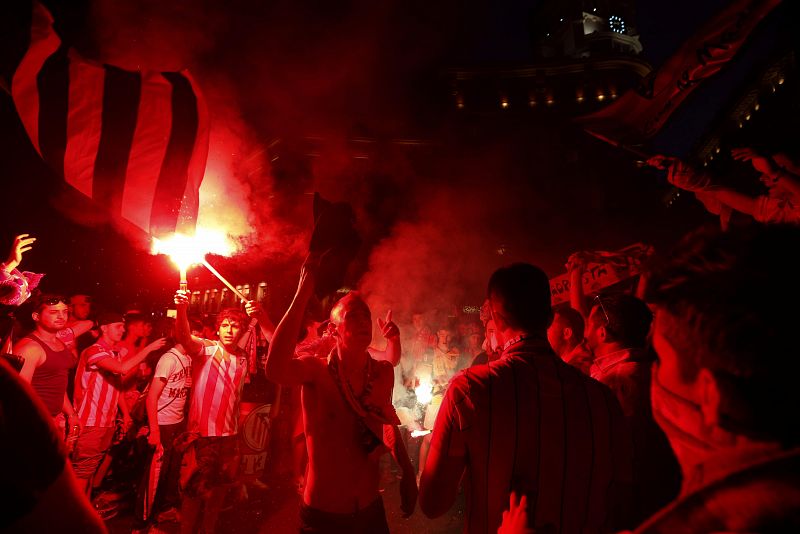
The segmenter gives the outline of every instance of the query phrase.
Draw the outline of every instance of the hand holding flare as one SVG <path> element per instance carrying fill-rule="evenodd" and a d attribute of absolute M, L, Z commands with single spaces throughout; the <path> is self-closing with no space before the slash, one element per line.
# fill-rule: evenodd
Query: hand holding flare
<path fill-rule="evenodd" d="M 215 232 L 199 228 L 194 236 L 189 236 L 181 234 L 175 234 L 165 239 L 153 238 L 152 253 L 157 254 L 167 254 L 180 270 L 180 291 L 188 290 L 187 273 L 188 268 L 194 264 L 202 263 L 243 301 L 248 301 L 246 297 L 233 286 L 205 260 L 205 255 L 209 253 L 227 256 L 234 252 L 235 248 L 228 238 L 220 232 Z"/>

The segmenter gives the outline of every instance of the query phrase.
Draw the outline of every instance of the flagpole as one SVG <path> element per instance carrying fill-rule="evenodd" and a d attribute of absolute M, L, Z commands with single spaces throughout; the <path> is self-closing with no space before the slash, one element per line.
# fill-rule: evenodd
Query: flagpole
<path fill-rule="evenodd" d="M 249 299 L 242 293 L 237 289 L 226 279 L 212 266 L 208 262 L 207 260 L 203 259 L 202 262 L 205 267 L 213 274 L 226 286 L 239 298 L 244 302 L 247 302 Z"/>
<path fill-rule="evenodd" d="M 642 160 L 647 161 L 652 156 L 643 151 L 632 146 L 610 138 L 588 128 L 584 128 L 584 131 L 590 135 L 617 148 L 624 150 L 642 159 Z"/>

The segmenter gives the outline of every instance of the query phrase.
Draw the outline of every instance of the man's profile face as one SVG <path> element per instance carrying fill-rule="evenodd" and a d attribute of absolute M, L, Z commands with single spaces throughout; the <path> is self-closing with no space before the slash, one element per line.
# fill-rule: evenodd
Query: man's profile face
<path fill-rule="evenodd" d="M 101 329 L 107 338 L 113 343 L 117 343 L 121 341 L 125 332 L 125 325 L 122 321 L 101 326 Z"/>
<path fill-rule="evenodd" d="M 679 320 L 666 312 L 658 311 L 655 317 L 652 340 L 653 347 L 659 358 L 652 368 L 651 397 L 656 422 L 664 431 L 678 459 L 681 464 L 697 462 L 697 451 L 685 445 L 685 439 L 679 436 L 686 431 L 675 428 L 675 420 L 684 421 L 691 421 L 687 414 L 695 411 L 694 418 L 700 417 L 709 437 L 714 435 L 713 427 L 718 423 L 710 421 L 710 412 L 715 409 L 709 403 L 714 396 L 703 394 L 704 388 L 698 386 L 699 378 L 695 377 L 691 382 L 687 382 L 681 375 L 680 361 L 691 356 L 680 352 L 669 340 L 668 333 L 675 331 L 676 325 L 670 323 Z M 694 430 L 699 430 L 695 425 Z"/>
<path fill-rule="evenodd" d="M 67 304 L 62 301 L 52 305 L 44 305 L 38 313 L 31 314 L 38 326 L 49 332 L 55 332 L 64 328 L 69 314 L 69 308 Z"/>
<path fill-rule="evenodd" d="M 127 325 L 127 329 L 128 337 L 135 339 L 145 336 L 145 325 L 144 321 L 138 320 L 137 321 L 129 322 Z"/>
<path fill-rule="evenodd" d="M 227 347 L 235 345 L 238 342 L 241 332 L 242 334 L 241 325 L 237 320 L 226 318 L 220 324 L 217 334 L 222 344 Z"/>
<path fill-rule="evenodd" d="M 371 314 L 367 305 L 359 298 L 348 298 L 346 297 L 335 317 L 331 317 L 333 321 L 338 321 L 336 328 L 337 334 L 346 348 L 357 350 L 366 350 L 372 339 L 372 327 Z"/>
<path fill-rule="evenodd" d="M 489 320 L 486 325 L 485 330 L 485 335 L 487 339 L 496 334 L 496 329 L 495 324 L 493 320 Z"/>
<path fill-rule="evenodd" d="M 74 295 L 70 300 L 71 313 L 74 319 L 79 320 L 87 320 L 91 312 L 91 304 L 92 306 L 91 298 L 87 295 Z"/>
<path fill-rule="evenodd" d="M 679 359 L 682 357 L 665 336 L 665 322 L 670 321 L 675 319 L 667 317 L 666 312 L 657 312 L 654 323 L 652 340 L 654 349 L 658 356 L 658 362 L 653 372 L 656 373 L 658 382 L 669 390 L 679 394 L 686 398 L 692 399 L 693 396 L 692 391 L 691 384 L 686 384 L 681 378 L 679 364 Z"/>
<path fill-rule="evenodd" d="M 601 342 L 599 334 L 600 329 L 606 327 L 605 318 L 599 306 L 594 306 L 591 311 L 587 322 L 585 335 L 588 346 L 594 351 L 599 346 Z"/>
<path fill-rule="evenodd" d="M 560 354 L 564 343 L 563 335 L 564 331 L 564 326 L 558 314 L 555 314 L 554 318 L 547 331 L 547 338 L 551 346 L 556 353 Z"/>

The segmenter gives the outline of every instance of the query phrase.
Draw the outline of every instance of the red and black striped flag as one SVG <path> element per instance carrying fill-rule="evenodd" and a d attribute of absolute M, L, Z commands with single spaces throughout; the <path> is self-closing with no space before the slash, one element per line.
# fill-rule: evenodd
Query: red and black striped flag
<path fill-rule="evenodd" d="M 197 87 L 187 72 L 128 71 L 109 65 L 100 65 L 83 58 L 62 43 L 52 26 L 54 20 L 46 8 L 34 1 L 29 47 L 12 78 L 11 93 L 19 115 L 35 148 L 46 162 L 70 185 L 106 208 L 115 216 L 120 216 L 152 235 L 164 235 L 174 232 L 193 233 L 198 212 L 199 192 L 208 153 L 208 115 Z"/>

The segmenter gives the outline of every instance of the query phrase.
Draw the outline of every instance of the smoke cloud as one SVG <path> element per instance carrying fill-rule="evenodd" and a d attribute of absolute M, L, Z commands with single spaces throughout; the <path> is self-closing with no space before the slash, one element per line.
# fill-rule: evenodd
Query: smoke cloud
<path fill-rule="evenodd" d="M 402 323 L 414 310 L 452 310 L 453 306 L 480 305 L 488 277 L 496 267 L 514 261 L 531 261 L 556 276 L 570 252 L 582 249 L 613 249 L 631 244 L 630 213 L 618 209 L 605 214 L 616 187 L 638 181 L 624 161 L 607 158 L 608 149 L 549 119 L 501 119 L 485 133 L 477 123 L 450 117 L 449 90 L 440 70 L 458 61 L 463 21 L 455 3 L 353 1 L 333 4 L 301 0 L 215 2 L 138 0 L 93 0 L 89 22 L 97 58 L 126 68 L 190 69 L 208 101 L 212 122 L 208 169 L 201 190 L 200 225 L 225 228 L 240 242 L 240 267 L 270 261 L 282 274 L 296 273 L 311 231 L 311 194 L 316 190 L 329 200 L 350 202 L 356 211 L 365 245 L 348 281 L 366 291 L 376 316 L 391 308 Z M 392 142 L 405 137 L 432 140 L 419 146 Z M 567 184 L 580 177 L 580 196 Z M 652 205 L 641 204 L 640 212 L 652 212 Z M 288 292 L 294 289 L 294 280 L 285 284 Z"/>

